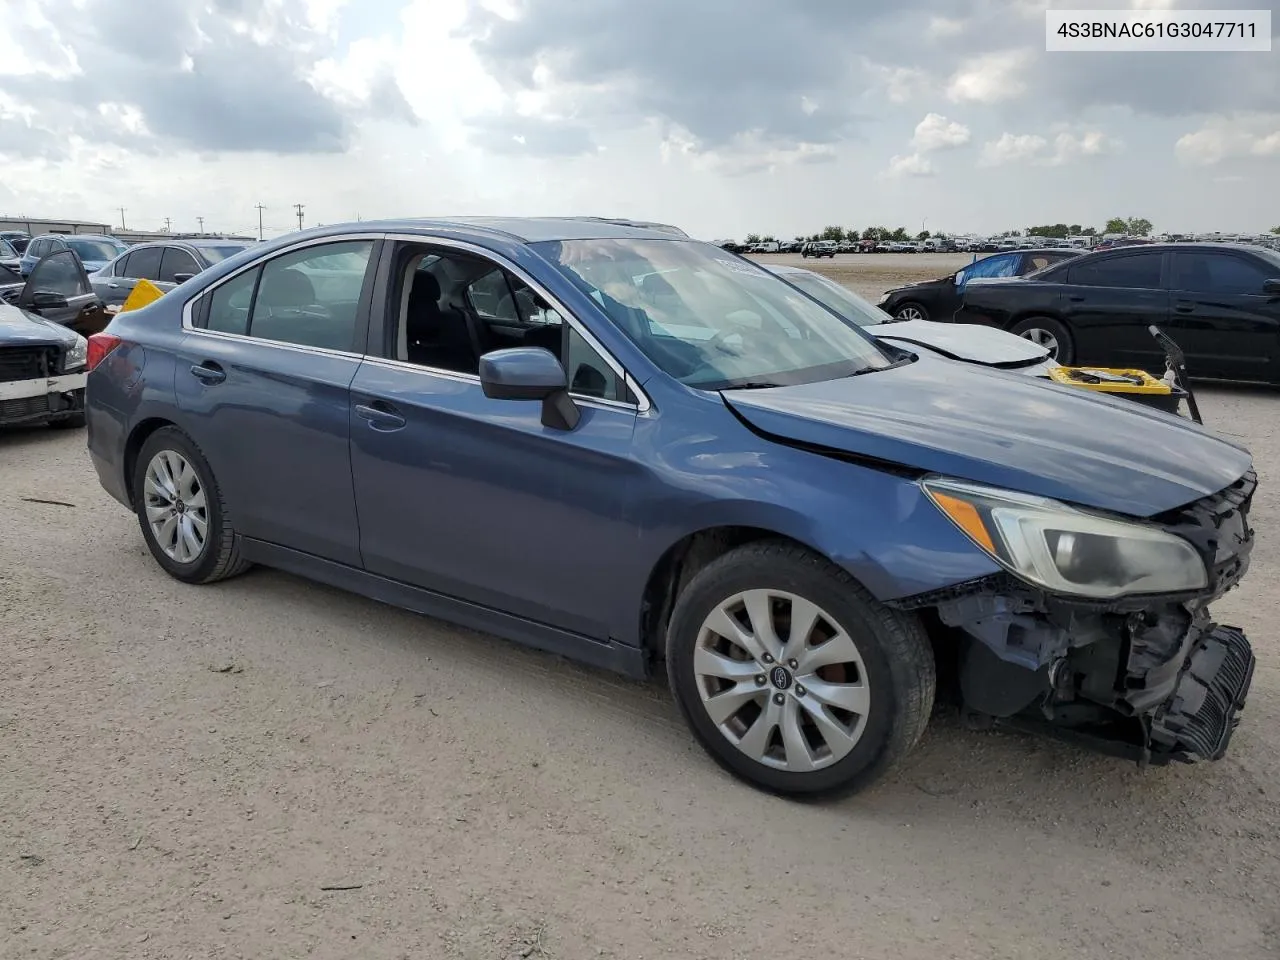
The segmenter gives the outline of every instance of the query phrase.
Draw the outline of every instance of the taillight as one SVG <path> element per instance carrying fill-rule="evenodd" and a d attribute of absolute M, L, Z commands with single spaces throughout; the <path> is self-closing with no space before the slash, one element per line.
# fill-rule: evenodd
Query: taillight
<path fill-rule="evenodd" d="M 91 371 L 115 349 L 122 343 L 122 339 L 117 336 L 103 332 L 93 334 L 88 338 L 87 361 L 87 370 Z"/>

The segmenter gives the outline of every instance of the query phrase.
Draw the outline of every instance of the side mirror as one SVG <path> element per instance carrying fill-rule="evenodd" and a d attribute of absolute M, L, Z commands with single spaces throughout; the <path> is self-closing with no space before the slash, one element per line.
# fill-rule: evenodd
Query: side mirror
<path fill-rule="evenodd" d="M 193 278 L 196 275 L 192 273 L 175 273 L 173 279 L 176 284 L 181 284 Z"/>
<path fill-rule="evenodd" d="M 37 290 L 32 293 L 32 306 L 38 309 L 60 309 L 69 307 L 68 298 L 63 294 L 51 291 Z"/>
<path fill-rule="evenodd" d="M 1280 296 L 1280 279 L 1271 279 L 1264 281 L 1263 288 L 1264 293 L 1271 296 Z"/>
<path fill-rule="evenodd" d="M 555 429 L 570 430 L 575 429 L 581 413 L 569 395 L 565 371 L 555 356 L 548 350 L 538 347 L 520 347 L 496 350 L 480 357 L 479 372 L 482 389 L 487 398 L 505 400 L 534 400 L 542 402 L 542 424 Z"/>

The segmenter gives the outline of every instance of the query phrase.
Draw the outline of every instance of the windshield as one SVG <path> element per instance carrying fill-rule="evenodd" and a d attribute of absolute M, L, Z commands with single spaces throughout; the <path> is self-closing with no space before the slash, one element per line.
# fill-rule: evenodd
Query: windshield
<path fill-rule="evenodd" d="M 619 328 L 662 370 L 688 386 L 707 390 L 806 383 L 887 368 L 892 362 L 875 341 L 765 270 L 711 245 L 695 241 L 627 239 L 540 242 L 532 246 L 601 306 Z"/>
<path fill-rule="evenodd" d="M 18 254 L 15 248 L 5 238 L 0 238 L 0 258 L 16 258 Z"/>
<path fill-rule="evenodd" d="M 101 262 L 111 260 L 127 248 L 123 245 L 117 246 L 111 242 L 106 240 L 75 238 L 65 238 L 64 242 L 83 262 Z"/>
<path fill-rule="evenodd" d="M 230 245 L 208 246 L 203 245 L 196 247 L 210 266 L 246 250 L 248 245 Z"/>
<path fill-rule="evenodd" d="M 838 283 L 815 273 L 805 271 L 792 273 L 788 272 L 779 275 L 784 279 L 846 319 L 860 326 L 877 325 L 890 322 L 892 318 L 886 313 Z"/>

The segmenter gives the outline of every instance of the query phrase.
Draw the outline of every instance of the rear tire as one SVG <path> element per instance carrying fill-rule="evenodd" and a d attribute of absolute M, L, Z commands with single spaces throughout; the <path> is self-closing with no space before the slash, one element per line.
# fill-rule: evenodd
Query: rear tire
<path fill-rule="evenodd" d="M 177 427 L 169 426 L 155 431 L 142 446 L 133 470 L 133 500 L 143 535 L 155 560 L 171 576 L 186 583 L 205 584 L 235 576 L 251 565 L 241 557 L 239 539 L 212 469 L 196 443 Z"/>
<path fill-rule="evenodd" d="M 666 655 L 670 685 L 678 705 L 697 740 L 720 766 L 736 777 L 766 791 L 801 800 L 851 794 L 872 784 L 917 744 L 930 718 L 936 685 L 935 665 L 929 641 L 918 618 L 882 606 L 842 569 L 796 545 L 783 541 L 763 541 L 736 548 L 699 570 L 677 599 L 668 631 Z M 809 625 L 792 637 L 792 623 Z"/>
<path fill-rule="evenodd" d="M 930 320 L 930 314 L 928 309 L 918 302 L 909 301 L 900 305 L 895 311 L 894 315 L 895 319 L 908 321 L 917 320 Z"/>
<path fill-rule="evenodd" d="M 1051 358 L 1064 365 L 1070 365 L 1074 359 L 1074 343 L 1070 332 L 1064 324 L 1054 318 L 1041 316 L 1028 318 L 1018 322 L 1009 331 L 1050 349 Z"/>

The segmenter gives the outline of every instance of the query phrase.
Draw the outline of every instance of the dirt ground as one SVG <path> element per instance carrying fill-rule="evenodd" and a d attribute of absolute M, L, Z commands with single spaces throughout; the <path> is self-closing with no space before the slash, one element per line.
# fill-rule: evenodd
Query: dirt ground
<path fill-rule="evenodd" d="M 1217 607 L 1218 618 L 1249 629 L 1261 661 L 1233 751 L 1220 763 L 1149 770 L 1017 734 L 969 733 L 944 716 L 902 767 L 874 790 L 836 805 L 798 806 L 731 782 L 690 740 L 662 683 L 639 685 L 264 569 L 207 589 L 185 587 L 164 576 L 148 555 L 134 519 L 99 490 L 79 433 L 29 429 L 0 437 L 0 957 L 42 958 L 614 958 L 787 956 L 927 960 L 991 958 L 1275 958 L 1280 955 L 1280 589 L 1278 394 L 1220 387 L 1201 391 L 1208 420 L 1252 446 L 1262 480 L 1254 512 L 1260 538 L 1247 581 Z M 905 277 L 943 274 L 968 258 L 887 255 L 826 260 L 819 266 L 871 296 Z"/>

